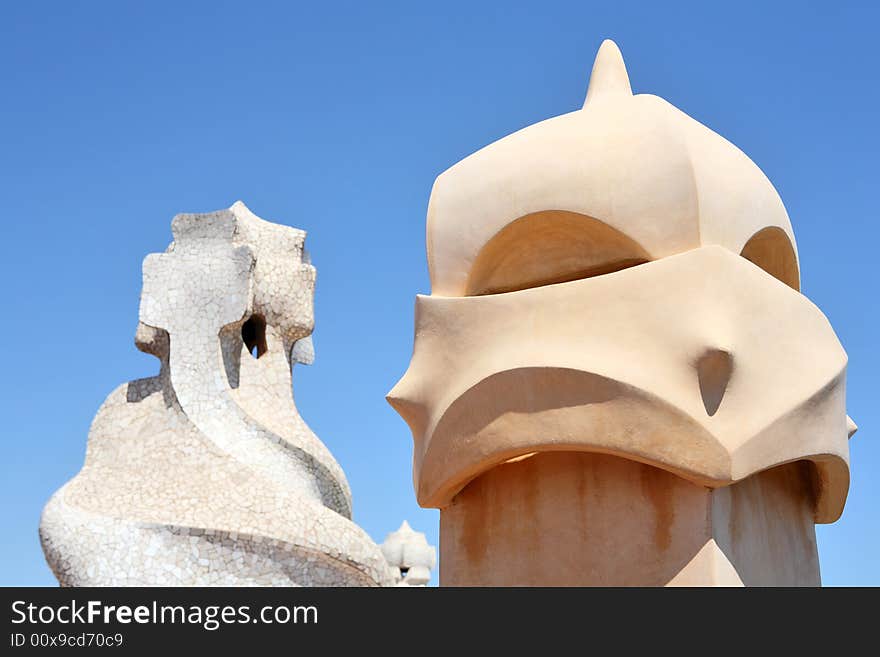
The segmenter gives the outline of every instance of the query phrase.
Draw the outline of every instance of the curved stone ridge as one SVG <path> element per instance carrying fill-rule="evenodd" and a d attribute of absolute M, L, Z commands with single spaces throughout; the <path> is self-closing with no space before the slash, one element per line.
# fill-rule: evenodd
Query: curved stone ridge
<path fill-rule="evenodd" d="M 382 552 L 351 519 L 351 493 L 340 466 L 298 413 L 292 395 L 292 367 L 296 362 L 311 363 L 315 271 L 304 248 L 305 232 L 263 221 L 239 201 L 228 210 L 204 214 L 180 214 L 171 222 L 174 240 L 165 253 L 148 255 L 144 262 L 137 347 L 160 358 L 160 375 L 122 385 L 108 397 L 92 423 L 84 469 L 54 495 L 44 510 L 39 532 L 47 560 L 62 585 L 385 585 L 392 583 Z"/>

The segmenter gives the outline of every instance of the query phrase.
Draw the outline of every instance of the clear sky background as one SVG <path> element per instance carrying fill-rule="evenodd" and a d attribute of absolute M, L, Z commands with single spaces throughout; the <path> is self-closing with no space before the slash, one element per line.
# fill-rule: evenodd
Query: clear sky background
<path fill-rule="evenodd" d="M 0 334 L 5 354 L 0 386 L 2 410 L 0 585 L 52 585 L 36 534 L 40 512 L 50 495 L 81 468 L 90 421 L 107 394 L 122 382 L 156 373 L 158 362 L 134 348 L 143 257 L 168 245 L 173 214 L 226 208 L 239 198 L 265 219 L 304 228 L 317 271 L 315 364 L 295 371 L 295 395 L 301 413 L 342 464 L 354 491 L 355 519 L 379 542 L 405 519 L 438 543 L 438 512 L 417 507 L 411 484 L 411 436 L 383 397 L 405 370 L 411 354 L 414 296 L 429 291 L 424 248 L 425 209 L 436 175 L 477 149 L 528 124 L 581 107 L 595 51 L 604 37 L 614 38 L 623 51 L 634 90 L 662 96 L 743 149 L 775 183 L 792 218 L 801 258 L 803 290 L 826 313 L 849 354 L 848 407 L 861 429 L 851 442 L 852 484 L 845 514 L 835 525 L 817 527 L 824 583 L 880 585 L 880 443 L 877 436 L 877 350 L 878 88 L 877 3 L 535 2 L 268 3 L 212 2 L 3 2 L 0 11 L 0 182 L 2 186 L 4 253 L 0 258 L 3 310 Z"/>

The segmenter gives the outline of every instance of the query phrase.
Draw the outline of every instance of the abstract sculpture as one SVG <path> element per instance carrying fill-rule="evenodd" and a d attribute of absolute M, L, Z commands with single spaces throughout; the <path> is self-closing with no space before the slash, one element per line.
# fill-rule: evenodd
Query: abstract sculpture
<path fill-rule="evenodd" d="M 304 248 L 305 232 L 258 219 L 240 201 L 227 210 L 206 214 L 181 214 L 172 221 L 174 241 L 165 253 L 148 255 L 143 264 L 143 288 L 136 345 L 161 360 L 160 375 L 119 386 L 107 399 L 92 423 L 85 464 L 80 473 L 53 496 L 43 513 L 39 532 L 47 560 L 62 585 L 389 585 L 394 582 L 379 548 L 351 519 L 351 493 L 340 466 L 299 415 L 292 397 L 291 370 L 295 362 L 311 362 L 315 271 Z"/>
<path fill-rule="evenodd" d="M 426 586 L 430 579 L 430 573 L 436 563 L 436 552 L 434 547 L 429 545 L 424 533 L 414 531 L 405 520 L 398 530 L 389 534 L 380 547 L 389 565 L 394 569 L 397 586 L 403 587 L 412 586 Z"/>
<path fill-rule="evenodd" d="M 414 440 L 414 481 L 420 505 L 441 509 L 441 585 L 819 585 L 814 523 L 833 523 L 842 513 L 849 485 L 848 438 L 856 429 L 845 413 L 845 353 L 824 315 L 799 290 L 799 265 L 789 219 L 777 192 L 756 165 L 733 145 L 655 95 L 633 95 L 620 50 L 607 40 L 598 51 L 583 109 L 527 127 L 465 158 L 436 179 L 427 212 L 427 250 L 432 294 L 416 298 L 416 339 L 409 369 L 387 399 L 409 424 Z"/>

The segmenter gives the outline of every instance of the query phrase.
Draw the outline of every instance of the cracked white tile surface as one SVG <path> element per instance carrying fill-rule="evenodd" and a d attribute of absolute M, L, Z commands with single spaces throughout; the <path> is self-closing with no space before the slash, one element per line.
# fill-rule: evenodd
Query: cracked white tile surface
<path fill-rule="evenodd" d="M 156 355 L 161 363 L 159 376 L 125 383 L 109 395 L 92 423 L 84 468 L 54 495 L 42 513 L 40 535 L 47 561 L 62 585 L 282 585 L 372 586 L 392 584 L 393 578 L 381 552 L 365 532 L 351 521 L 351 492 L 340 466 L 298 413 L 293 398 L 290 373 L 295 362 L 311 362 L 315 271 L 304 248 L 305 232 L 259 219 L 240 201 L 227 210 L 203 214 L 180 214 L 171 222 L 174 240 L 165 253 L 148 255 L 143 264 L 143 287 L 136 343 L 141 350 Z"/>

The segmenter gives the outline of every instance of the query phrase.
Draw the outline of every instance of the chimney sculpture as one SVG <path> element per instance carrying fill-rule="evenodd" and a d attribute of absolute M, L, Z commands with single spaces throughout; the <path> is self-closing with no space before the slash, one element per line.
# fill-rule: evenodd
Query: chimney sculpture
<path fill-rule="evenodd" d="M 292 366 L 312 361 L 313 297 L 316 272 L 304 247 L 306 232 L 261 220 L 241 202 L 215 213 L 177 215 L 172 222 L 174 240 L 165 253 L 148 255 L 143 264 L 143 285 L 136 345 L 160 359 L 159 375 L 123 384 L 108 397 L 92 423 L 84 468 L 47 503 L 39 526 L 46 559 L 62 585 L 84 586 L 129 585 L 270 585 L 359 586 L 393 585 L 394 578 L 378 546 L 351 519 L 351 495 L 343 470 L 297 412 L 291 389 Z"/>
<path fill-rule="evenodd" d="M 392 568 L 397 587 L 413 587 L 426 586 L 430 580 L 430 574 L 436 563 L 436 552 L 434 547 L 428 544 L 427 539 L 424 533 L 414 531 L 405 519 L 399 529 L 394 532 L 389 533 L 380 548 L 388 563 Z"/>
<path fill-rule="evenodd" d="M 657 96 L 633 95 L 620 50 L 607 40 L 598 51 L 583 109 L 529 126 L 469 156 L 436 178 L 428 209 L 426 242 L 432 295 L 417 297 L 414 351 L 409 369 L 387 398 L 410 426 L 414 441 L 414 483 L 420 505 L 440 509 L 440 585 L 818 585 L 820 581 L 814 523 L 833 523 L 842 513 L 849 485 L 848 438 L 856 429 L 845 413 L 845 353 L 825 316 L 800 292 L 798 259 L 789 218 L 775 189 L 755 164 L 736 147 Z"/>

